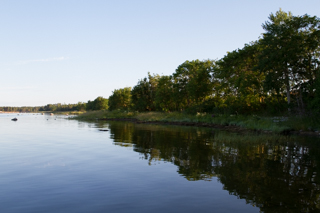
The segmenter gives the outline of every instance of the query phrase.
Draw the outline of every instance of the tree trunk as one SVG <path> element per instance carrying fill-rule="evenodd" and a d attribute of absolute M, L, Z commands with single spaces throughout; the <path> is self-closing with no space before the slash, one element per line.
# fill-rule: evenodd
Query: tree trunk
<path fill-rule="evenodd" d="M 286 83 L 287 97 L 288 109 L 289 113 L 291 111 L 290 106 L 289 106 L 291 102 L 290 91 L 290 85 L 288 72 L 287 70 Z"/>
<path fill-rule="evenodd" d="M 302 91 L 300 87 L 299 92 L 299 96 L 301 107 L 300 108 L 301 114 L 305 114 L 305 107 L 303 102 Z"/>
<path fill-rule="evenodd" d="M 290 95 L 290 85 L 287 85 L 287 100 L 288 106 L 291 102 Z"/>

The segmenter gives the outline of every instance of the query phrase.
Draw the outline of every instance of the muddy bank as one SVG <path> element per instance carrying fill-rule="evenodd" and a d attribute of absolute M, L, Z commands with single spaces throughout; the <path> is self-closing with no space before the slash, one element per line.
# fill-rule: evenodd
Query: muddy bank
<path fill-rule="evenodd" d="M 102 119 L 97 119 L 99 120 L 120 121 L 127 121 L 132 122 L 138 124 L 149 124 L 170 125 L 188 126 L 203 127 L 207 127 L 212 128 L 229 131 L 232 132 L 243 133 L 247 133 L 249 132 L 254 133 L 273 134 L 273 131 L 263 130 L 249 129 L 241 127 L 234 125 L 224 125 L 208 123 L 195 122 L 191 122 L 167 121 L 143 121 L 133 118 L 104 118 Z M 320 136 L 320 132 L 306 131 L 300 131 L 286 130 L 282 132 L 279 134 L 284 135 L 303 135 L 316 136 Z"/>

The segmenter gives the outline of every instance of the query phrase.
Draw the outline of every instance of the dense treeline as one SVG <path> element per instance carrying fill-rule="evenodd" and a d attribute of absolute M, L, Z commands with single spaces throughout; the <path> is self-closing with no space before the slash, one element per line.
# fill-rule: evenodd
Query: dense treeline
<path fill-rule="evenodd" d="M 275 114 L 286 112 L 301 114 L 312 113 L 320 113 L 320 55 L 320 21 L 318 17 L 306 15 L 300 16 L 294 16 L 289 12 L 285 12 L 280 9 L 274 14 L 270 14 L 269 19 L 261 26 L 265 31 L 258 40 L 244 45 L 244 47 L 227 53 L 224 57 L 218 60 L 201 60 L 186 61 L 179 66 L 171 76 L 152 75 L 148 72 L 148 76 L 140 80 L 133 88 L 129 87 L 114 90 L 112 95 L 107 99 L 100 97 L 86 103 L 80 102 L 76 104 L 49 104 L 38 109 L 46 111 L 96 110 L 107 109 L 112 110 L 116 109 L 142 111 L 183 111 L 191 113 L 200 112 L 244 114 L 260 113 Z"/>
<path fill-rule="evenodd" d="M 21 107 L 17 107 L 3 106 L 5 107 L 0 107 L 0 112 L 37 112 L 39 111 L 41 107 L 31 107 L 25 106 Z"/>
<path fill-rule="evenodd" d="M 59 104 L 61 103 L 55 104 L 49 104 L 43 107 L 40 107 L 39 111 L 61 111 L 59 112 L 68 111 L 80 111 L 97 110 L 108 109 L 108 99 L 102 98 L 104 97 L 98 96 L 94 101 L 90 101 L 90 99 L 87 103 L 83 102 L 79 102 L 76 104 Z"/>
<path fill-rule="evenodd" d="M 265 31 L 259 40 L 246 44 L 243 48 L 229 52 L 219 60 L 201 60 L 186 61 L 179 66 L 172 75 L 168 76 L 151 75 L 141 80 L 132 89 L 128 88 L 115 90 L 109 98 L 110 109 L 131 109 L 139 111 L 182 111 L 193 112 L 235 113 L 248 114 L 266 112 L 270 114 L 282 113 L 286 111 L 302 114 L 313 112 L 319 113 L 320 95 L 320 73 L 319 69 L 320 59 L 320 22 L 319 18 L 307 15 L 299 16 L 293 16 L 290 12 L 286 13 L 280 9 L 275 14 L 271 14 L 268 21 L 261 25 Z"/>
<path fill-rule="evenodd" d="M 76 104 L 63 104 L 59 103 L 55 104 L 48 104 L 44 106 L 30 107 L 0 107 L 0 111 L 7 112 L 30 112 L 47 111 L 56 112 L 77 111 L 99 110 L 108 109 L 108 99 L 102 98 L 104 97 L 98 96 L 94 101 L 90 101 L 90 99 L 87 103 L 83 102 L 79 102 Z"/>

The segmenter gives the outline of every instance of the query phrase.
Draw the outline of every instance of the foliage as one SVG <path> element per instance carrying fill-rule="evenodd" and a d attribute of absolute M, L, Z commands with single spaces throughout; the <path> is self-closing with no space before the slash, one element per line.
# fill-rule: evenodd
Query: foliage
<path fill-rule="evenodd" d="M 216 63 L 217 65 L 214 71 L 214 77 L 221 83 L 216 87 L 217 93 L 223 101 L 224 105 L 235 107 L 230 111 L 248 114 L 259 111 L 264 104 L 265 95 L 262 87 L 265 75 L 255 68 L 258 62 L 257 58 L 260 51 L 260 46 L 258 42 L 249 44 L 246 44 L 243 49 L 239 49 L 229 53 Z"/>
<path fill-rule="evenodd" d="M 174 97 L 173 93 L 174 89 L 173 85 L 172 76 L 161 76 L 158 80 L 158 84 L 157 86 L 155 100 L 156 108 L 161 111 L 165 111 L 166 112 L 175 110 L 176 108 L 177 103 L 176 102 L 174 99 Z"/>
<path fill-rule="evenodd" d="M 296 105 L 303 111 L 304 109 L 303 94 L 312 92 L 310 87 L 314 81 L 316 72 L 319 68 L 319 56 L 320 50 L 319 46 L 320 36 L 320 20 L 316 17 L 311 17 L 307 15 L 301 16 L 293 16 L 290 12 L 287 13 L 281 10 L 269 16 L 269 20 L 262 25 L 266 32 L 261 40 L 262 50 L 259 60 L 259 68 L 266 74 L 265 87 L 270 93 L 274 91 L 278 94 L 286 93 L 287 104 L 291 105 L 291 96 L 295 95 L 297 100 Z"/>
<path fill-rule="evenodd" d="M 312 98 L 311 102 L 310 107 L 314 114 L 318 116 L 319 118 L 320 112 L 320 81 L 320 72 L 318 69 L 318 72 L 316 76 L 315 82 L 313 86 L 315 93 L 314 91 L 314 96 L 311 96 Z"/>
<path fill-rule="evenodd" d="M 174 83 L 173 88 L 174 88 L 173 93 L 174 98 L 177 103 L 178 110 L 182 110 L 188 107 L 199 104 L 208 98 L 212 93 L 213 88 L 214 84 L 213 83 L 211 74 L 213 70 L 214 65 L 214 61 L 208 60 L 203 61 L 197 60 L 192 61 L 186 61 L 182 64 L 178 66 L 178 67 L 173 75 L 173 79 Z"/>
<path fill-rule="evenodd" d="M 192 123 L 215 124 L 225 126 L 236 126 L 244 128 L 251 130 L 257 130 L 270 131 L 275 133 L 279 133 L 285 131 L 294 130 L 298 131 L 301 130 L 305 131 L 316 130 L 320 130 L 320 123 L 317 119 L 313 119 L 309 117 L 266 117 L 254 115 L 247 116 L 243 115 L 237 115 L 215 114 L 215 115 L 204 113 L 198 113 L 194 115 L 178 112 L 167 113 L 165 112 L 142 112 L 140 113 L 132 111 L 116 110 L 111 111 L 103 110 L 98 111 L 92 111 L 84 113 L 76 117 L 75 119 L 84 120 L 91 120 L 111 118 L 117 118 L 124 119 L 128 118 L 132 119 L 136 119 L 140 121 L 146 121 L 165 122 Z"/>
<path fill-rule="evenodd" d="M 100 96 L 98 97 L 93 101 L 88 101 L 88 103 L 86 105 L 86 110 L 107 110 L 108 108 L 108 99 L 103 98 L 103 97 Z"/>
<path fill-rule="evenodd" d="M 152 76 L 149 72 L 148 74 L 148 78 L 141 79 L 136 86 L 134 86 L 131 92 L 132 98 L 132 107 L 134 110 L 143 111 L 152 111 L 156 110 L 155 102 L 156 90 L 158 82 L 158 79 L 161 77 L 158 75 L 154 75 Z"/>
<path fill-rule="evenodd" d="M 77 104 L 64 104 L 58 103 L 56 104 L 47 104 L 46 106 L 42 107 L 40 107 L 39 111 L 53 111 L 51 112 L 60 111 L 73 111 L 77 110 Z"/>
<path fill-rule="evenodd" d="M 78 102 L 77 106 L 77 110 L 80 111 L 85 111 L 87 106 L 86 107 L 87 104 L 83 102 Z"/>
<path fill-rule="evenodd" d="M 103 119 L 110 118 L 132 118 L 138 113 L 134 112 L 119 110 L 115 110 L 111 111 L 107 110 L 97 110 L 95 111 L 88 111 L 73 118 L 73 119 L 90 121 L 91 120 Z"/>
<path fill-rule="evenodd" d="M 119 109 L 126 110 L 130 108 L 132 103 L 131 100 L 131 87 L 127 87 L 120 89 L 116 89 L 114 90 L 112 95 L 110 96 L 109 97 L 109 109 L 112 110 Z"/>
<path fill-rule="evenodd" d="M 28 106 L 18 107 L 6 106 L 2 106 L 4 107 L 0 107 L 0 112 L 36 112 L 40 111 L 42 107 L 38 106 L 32 107 Z"/>

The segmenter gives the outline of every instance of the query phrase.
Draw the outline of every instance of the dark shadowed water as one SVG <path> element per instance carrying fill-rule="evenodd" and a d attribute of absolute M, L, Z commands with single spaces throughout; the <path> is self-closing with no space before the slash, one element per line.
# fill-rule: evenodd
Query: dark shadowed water
<path fill-rule="evenodd" d="M 105 122 L 89 123 L 66 119 L 62 116 L 54 116 L 35 114 L 0 114 L 0 212 L 260 212 L 320 212 L 320 139 L 315 137 L 247 136 L 218 131 L 207 128 L 149 125 L 137 124 L 125 122 Z M 17 117 L 18 121 L 11 121 L 12 117 Z"/>

